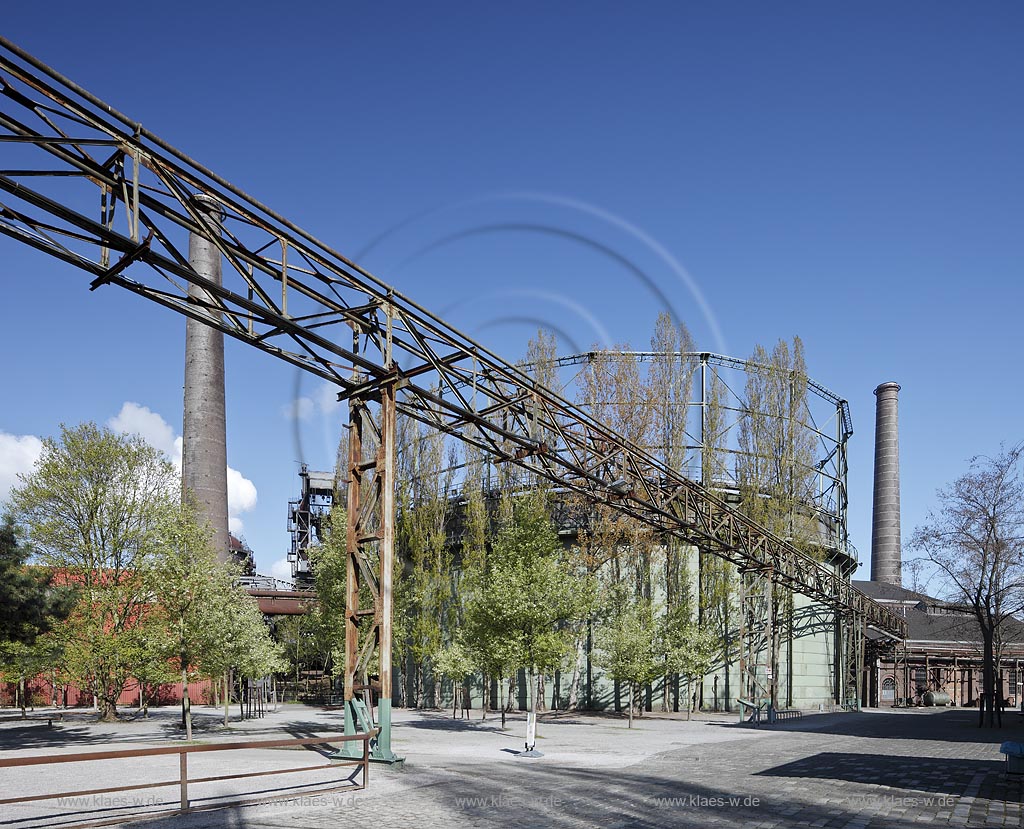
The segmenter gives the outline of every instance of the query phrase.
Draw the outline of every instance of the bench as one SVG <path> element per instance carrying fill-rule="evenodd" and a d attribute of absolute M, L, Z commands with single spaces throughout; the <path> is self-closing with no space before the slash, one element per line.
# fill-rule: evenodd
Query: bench
<path fill-rule="evenodd" d="M 746 722 L 751 723 L 756 727 L 760 724 L 762 711 L 768 703 L 764 699 L 760 702 L 749 701 L 741 698 L 736 698 L 739 705 L 740 723 Z"/>
<path fill-rule="evenodd" d="M 1024 775 L 1024 743 L 1009 741 L 1001 743 L 1000 749 L 1000 753 L 1006 755 L 1006 774 Z"/>

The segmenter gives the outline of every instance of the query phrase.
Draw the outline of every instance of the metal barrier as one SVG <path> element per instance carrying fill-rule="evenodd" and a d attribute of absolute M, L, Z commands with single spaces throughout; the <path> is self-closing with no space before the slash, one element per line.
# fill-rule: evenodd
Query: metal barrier
<path fill-rule="evenodd" d="M 133 820 L 232 806 L 271 802 L 296 796 L 292 794 L 267 797 L 236 799 L 198 807 L 190 807 L 187 785 L 202 783 L 327 769 L 339 766 L 362 766 L 362 783 L 350 786 L 355 791 L 368 787 L 369 754 L 369 741 L 377 734 L 375 729 L 369 733 L 351 734 L 335 734 L 317 737 L 194 745 L 65 754 L 40 755 L 0 760 L 0 768 L 170 755 L 179 755 L 179 779 L 139 784 L 0 799 L 0 805 L 23 803 L 52 799 L 78 797 L 172 786 L 180 786 L 180 807 L 131 816 Z M 188 779 L 188 754 L 204 752 L 330 744 L 362 740 L 362 758 L 283 769 Z M 122 814 L 116 818 L 63 825 L 64 829 L 124 822 L 130 815 Z M 303 790 L 302 796 L 311 796 L 350 787 L 340 783 L 313 790 Z"/>

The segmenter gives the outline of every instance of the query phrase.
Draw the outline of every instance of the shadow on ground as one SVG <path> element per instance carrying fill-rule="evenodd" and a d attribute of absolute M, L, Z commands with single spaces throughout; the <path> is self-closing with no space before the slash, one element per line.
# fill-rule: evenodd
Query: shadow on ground
<path fill-rule="evenodd" d="M 826 716 L 823 726 L 815 715 L 765 726 L 774 731 L 826 733 L 838 735 L 885 739 L 935 740 L 940 739 L 945 742 L 986 743 L 997 745 L 1007 740 L 1024 740 L 1024 721 L 1016 714 L 1005 714 L 1002 727 L 991 728 L 978 726 L 978 711 L 970 709 L 925 710 L 892 712 L 853 712 Z"/>
<path fill-rule="evenodd" d="M 42 748 L 63 748 L 79 745 L 97 745 L 110 743 L 110 734 L 99 733 L 84 726 L 63 725 L 55 722 L 53 727 L 48 727 L 46 722 L 4 728 L 0 730 L 0 751 Z"/>
<path fill-rule="evenodd" d="M 543 761 L 525 761 L 513 768 L 503 766 L 500 775 L 481 768 L 479 775 L 462 775 L 443 783 L 427 774 L 421 784 L 399 794 L 374 797 L 372 790 L 358 794 L 348 803 L 330 810 L 339 823 L 372 822 L 383 826 L 400 825 L 402 815 L 417 814 L 421 825 L 470 825 L 478 827 L 503 827 L 522 822 L 545 829 L 578 829 L 581 825 L 633 827 L 640 829 L 687 829 L 760 825 L 842 827 L 859 817 L 865 827 L 870 820 L 852 798 L 849 805 L 834 796 L 816 803 L 813 798 L 791 796 L 741 779 L 732 784 L 710 786 L 681 779 L 686 767 L 681 757 L 677 766 L 644 772 L 635 767 L 615 770 L 571 769 L 544 765 Z M 193 815 L 135 823 L 141 829 L 200 829 L 204 827 L 279 827 L 324 826 L 327 812 L 304 816 L 298 813 L 261 814 L 248 808 L 232 808 L 213 815 Z M 889 814 L 870 823 L 892 829 L 917 829 L 922 825 L 920 814 Z"/>
<path fill-rule="evenodd" d="M 940 759 L 932 757 L 884 755 L 875 754 L 822 752 L 760 772 L 755 776 L 809 778 L 871 784 L 908 790 L 935 793 L 958 792 L 964 790 L 977 774 L 1000 773 L 1004 764 L 998 760 L 979 760 L 958 758 Z"/>

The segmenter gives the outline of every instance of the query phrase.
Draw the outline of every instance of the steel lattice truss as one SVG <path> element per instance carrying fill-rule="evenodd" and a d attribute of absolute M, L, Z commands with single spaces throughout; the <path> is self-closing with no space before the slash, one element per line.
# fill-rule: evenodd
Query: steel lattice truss
<path fill-rule="evenodd" d="M 696 414 L 686 425 L 680 447 L 686 455 L 675 468 L 690 479 L 699 480 L 716 492 L 740 489 L 737 460 L 747 454 L 738 444 L 737 437 L 742 422 L 750 419 L 752 412 L 741 388 L 734 383 L 752 374 L 772 375 L 776 370 L 769 366 L 709 352 L 676 352 L 671 355 L 689 374 L 695 388 L 685 407 Z M 847 444 L 854 431 L 848 402 L 811 378 L 803 376 L 808 392 L 796 415 L 785 414 L 790 427 L 812 437 L 815 459 L 802 469 L 808 476 L 803 489 L 796 495 L 804 506 L 814 510 L 822 524 L 824 545 L 855 559 L 857 554 L 848 537 Z M 595 350 L 583 353 L 559 356 L 551 362 L 557 368 L 582 367 L 620 362 L 648 363 L 666 359 L 667 353 L 654 351 Z M 714 435 L 705 433 L 705 417 L 700 410 L 707 405 L 708 385 L 716 382 L 726 398 L 723 407 L 729 418 Z M 560 379 L 564 390 L 577 383 L 581 373 Z M 536 371 L 536 365 L 528 363 L 520 365 L 527 372 Z M 774 412 L 759 412 L 760 417 L 778 418 Z M 705 473 L 705 452 L 710 454 L 711 461 Z M 724 379 L 720 369 L 727 369 L 732 377 Z M 661 445 L 661 455 L 669 448 Z M 704 474 L 710 474 L 710 480 L 702 479 Z"/>
<path fill-rule="evenodd" d="M 367 399 L 388 383 L 397 387 L 397 411 L 477 446 L 496 459 L 513 463 L 654 527 L 832 607 L 853 612 L 873 625 L 903 639 L 906 621 L 859 593 L 849 582 L 751 521 L 697 484 L 674 471 L 389 286 L 4 39 L 0 37 L 0 133 L 5 169 L 0 170 L 0 232 L 92 274 L 92 288 L 114 284 L 180 313 L 215 325 L 223 332 L 336 384 L 345 398 Z M 220 247 L 227 264 L 222 287 L 198 275 L 187 263 L 187 234 L 201 234 Z M 224 213 L 222 230 L 195 197 L 217 201 Z"/>

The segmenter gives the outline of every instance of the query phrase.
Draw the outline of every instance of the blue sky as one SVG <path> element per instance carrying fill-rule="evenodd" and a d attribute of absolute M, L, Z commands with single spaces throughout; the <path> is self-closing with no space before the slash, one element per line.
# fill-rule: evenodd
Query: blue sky
<path fill-rule="evenodd" d="M 934 490 L 963 471 L 969 457 L 1024 438 L 1018 377 L 1024 206 L 1023 7 L 1010 3 L 560 4 L 324 4 L 318 8 L 262 3 L 105 4 L 103 15 L 86 3 L 8 4 L 3 34 L 191 155 L 504 355 L 516 359 L 539 324 L 555 329 L 565 344 L 624 343 L 645 347 L 656 313 L 667 305 L 688 323 L 702 348 L 743 356 L 782 337 L 802 336 L 812 377 L 851 401 L 856 432 L 851 445 L 851 531 L 865 561 L 869 550 L 874 387 L 886 380 L 900 381 L 904 539 L 934 504 Z M 61 422 L 121 420 L 142 425 L 171 450 L 181 422 L 183 320 L 111 287 L 89 294 L 86 276 L 0 238 L 5 389 L 0 414 L 0 487 L 32 451 L 31 437 L 53 434 Z M 236 343 L 228 343 L 229 464 L 253 486 L 236 493 L 236 512 L 264 571 L 286 551 L 285 503 L 297 490 L 297 462 L 330 465 L 341 418 L 317 384 Z M 297 392 L 310 399 L 303 422 L 287 417 Z"/>

